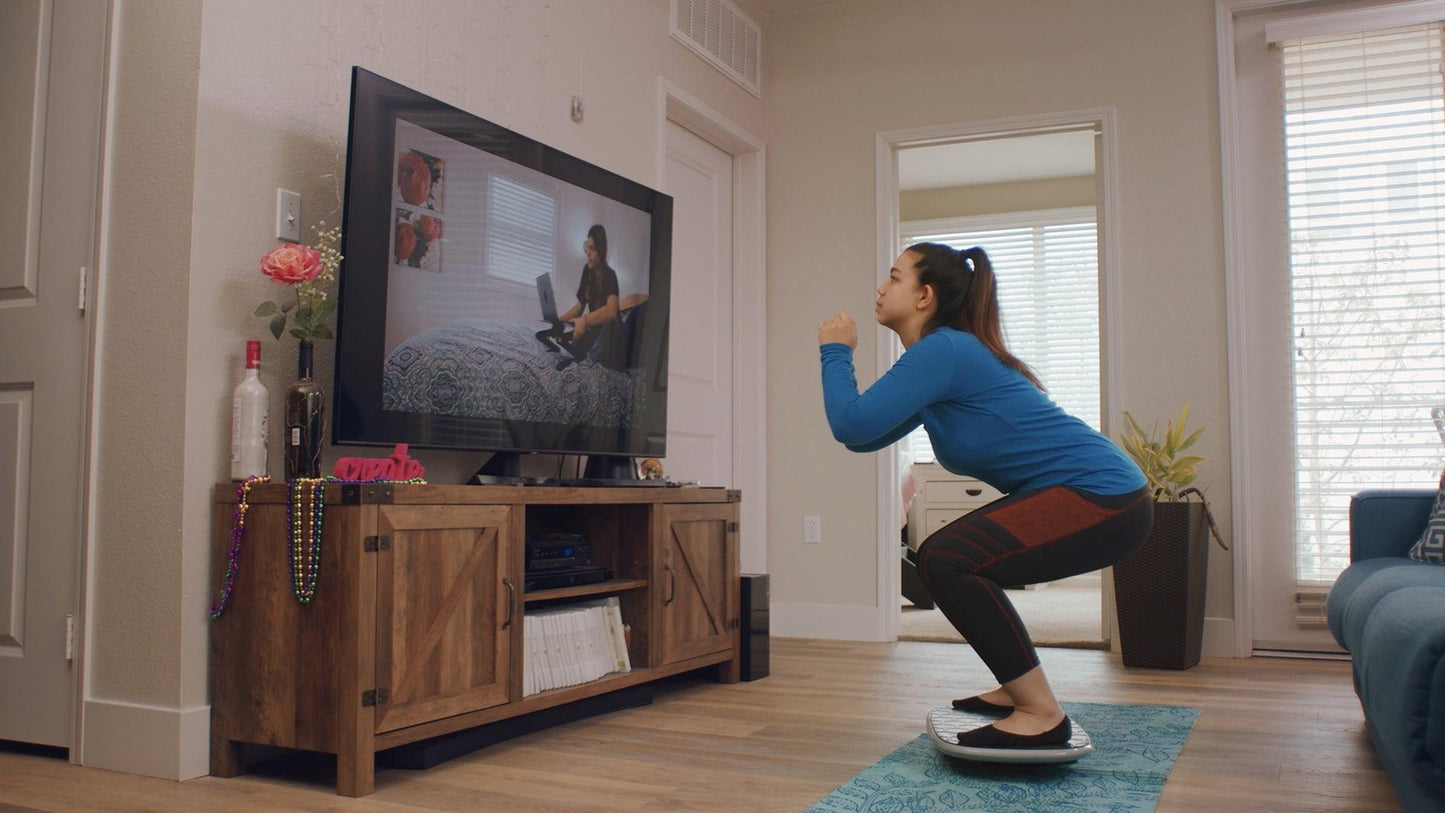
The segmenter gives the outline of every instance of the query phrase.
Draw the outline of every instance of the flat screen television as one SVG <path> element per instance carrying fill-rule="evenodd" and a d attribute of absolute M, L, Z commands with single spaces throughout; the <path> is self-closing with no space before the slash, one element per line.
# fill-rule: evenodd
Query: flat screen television
<path fill-rule="evenodd" d="M 358 67 L 353 69 L 341 249 L 332 439 L 335 444 L 388 445 L 495 452 L 491 473 L 514 476 L 521 453 L 588 454 L 589 473 L 626 478 L 631 458 L 664 456 L 672 204 L 671 197 Z"/>

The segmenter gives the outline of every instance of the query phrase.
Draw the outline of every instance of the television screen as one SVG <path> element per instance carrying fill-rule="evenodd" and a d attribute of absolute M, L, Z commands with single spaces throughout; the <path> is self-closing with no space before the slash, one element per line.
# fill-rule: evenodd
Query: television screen
<path fill-rule="evenodd" d="M 333 443 L 512 452 L 547 452 L 659 457 L 665 453 L 668 307 L 672 198 L 357 67 L 353 69 L 338 313 Z"/>

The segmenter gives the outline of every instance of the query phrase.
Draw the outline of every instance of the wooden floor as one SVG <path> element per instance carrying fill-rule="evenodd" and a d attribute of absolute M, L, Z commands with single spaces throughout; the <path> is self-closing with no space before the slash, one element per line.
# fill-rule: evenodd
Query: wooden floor
<path fill-rule="evenodd" d="M 770 677 L 728 686 L 691 676 L 663 687 L 651 706 L 615 712 L 498 744 L 425 771 L 379 770 L 374 795 L 358 800 L 334 796 L 327 776 L 248 775 L 232 779 L 204 778 L 178 783 L 75 766 L 58 759 L 0 751 L 0 810 L 29 807 L 46 810 L 278 811 L 293 810 L 616 810 L 801 811 L 881 757 L 919 735 L 926 710 L 957 696 L 989 688 L 987 673 L 970 648 L 959 644 L 914 642 L 874 644 L 774 638 Z M 1185 672 L 1124 669 L 1117 655 L 1093 650 L 1040 649 L 1057 694 L 1067 701 L 1186 705 L 1203 709 L 1162 793 L 1158 811 L 1398 811 L 1394 793 L 1370 745 L 1346 662 L 1266 659 L 1211 659 Z"/>

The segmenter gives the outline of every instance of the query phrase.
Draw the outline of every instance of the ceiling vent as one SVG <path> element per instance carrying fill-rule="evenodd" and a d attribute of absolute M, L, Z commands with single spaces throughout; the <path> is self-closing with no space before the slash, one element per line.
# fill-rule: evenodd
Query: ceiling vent
<path fill-rule="evenodd" d="M 670 34 L 753 94 L 760 97 L 761 30 L 759 25 L 728 0 L 672 0 Z"/>

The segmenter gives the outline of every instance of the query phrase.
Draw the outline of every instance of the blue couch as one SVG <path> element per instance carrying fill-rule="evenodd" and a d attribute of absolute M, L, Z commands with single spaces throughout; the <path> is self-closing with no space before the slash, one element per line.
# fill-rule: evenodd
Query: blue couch
<path fill-rule="evenodd" d="M 1432 490 L 1363 491 L 1353 497 L 1350 509 L 1351 565 L 1342 573 L 1327 597 L 1328 624 L 1336 640 L 1352 654 L 1354 685 L 1362 705 L 1369 734 L 1406 811 L 1445 811 L 1445 565 L 1421 563 L 1405 556 L 1425 527 L 1436 492 Z"/>

